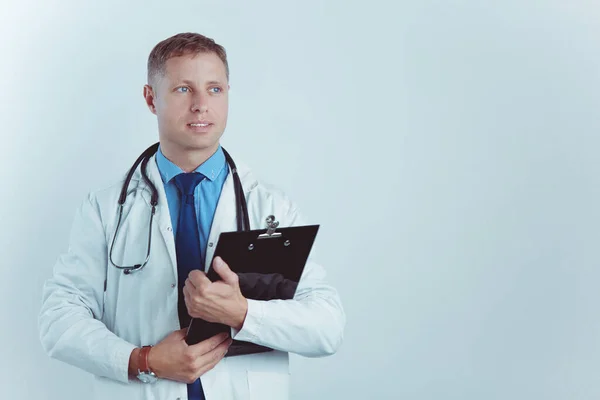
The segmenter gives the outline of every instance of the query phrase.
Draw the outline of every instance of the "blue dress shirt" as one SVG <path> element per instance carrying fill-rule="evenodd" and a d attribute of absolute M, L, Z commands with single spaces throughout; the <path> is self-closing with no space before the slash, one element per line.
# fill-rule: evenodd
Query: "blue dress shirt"
<path fill-rule="evenodd" d="M 196 188 L 194 192 L 196 214 L 198 219 L 198 225 L 202 260 L 205 259 L 207 243 L 214 216 L 223 186 L 229 172 L 224 154 L 220 145 L 215 153 L 194 171 L 205 175 L 205 177 Z M 172 225 L 174 235 L 176 236 L 179 211 L 180 195 L 178 190 L 172 178 L 184 171 L 165 157 L 159 145 L 156 157 L 156 161 L 165 189 Z M 203 265 L 198 268 L 204 270 Z"/>

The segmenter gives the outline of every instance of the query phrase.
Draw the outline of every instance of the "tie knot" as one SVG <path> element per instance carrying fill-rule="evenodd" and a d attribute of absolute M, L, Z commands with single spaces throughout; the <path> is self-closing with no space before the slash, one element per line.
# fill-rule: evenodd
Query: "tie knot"
<path fill-rule="evenodd" d="M 195 173 L 182 173 L 174 177 L 174 181 L 180 192 L 182 196 L 193 196 L 196 186 L 201 182 L 204 177 L 202 174 L 193 172 Z"/>

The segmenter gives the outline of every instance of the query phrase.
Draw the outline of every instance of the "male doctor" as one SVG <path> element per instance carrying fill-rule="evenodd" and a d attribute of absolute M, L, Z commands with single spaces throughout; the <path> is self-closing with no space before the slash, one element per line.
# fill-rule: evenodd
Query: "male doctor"
<path fill-rule="evenodd" d="M 336 290 L 326 282 L 324 269 L 309 258 L 293 299 L 262 301 L 243 298 L 238 277 L 220 258 L 209 266 L 220 232 L 236 230 L 235 193 L 232 176 L 219 141 L 226 127 L 228 112 L 229 72 L 225 50 L 211 39 L 196 33 L 184 33 L 173 36 L 157 44 L 148 58 L 148 83 L 143 92 L 148 109 L 157 116 L 160 147 L 147 164 L 147 172 L 159 195 L 154 223 L 150 225 L 150 190 L 138 168 L 132 178 L 112 258 L 116 265 L 133 265 L 145 260 L 149 228 L 153 235 L 149 262 L 142 270 L 128 274 L 114 267 L 109 258 L 110 246 L 119 217 L 117 204 L 124 178 L 107 188 L 89 194 L 76 213 L 67 252 L 58 259 L 52 276 L 44 285 L 43 302 L 39 316 L 39 331 L 42 346 L 50 356 L 94 374 L 95 399 L 212 400 L 241 399 L 287 399 L 289 395 L 288 352 L 314 358 L 334 354 L 342 343 L 346 317 Z M 251 229 L 263 229 L 267 215 L 274 215 L 282 227 L 305 225 L 295 205 L 283 192 L 260 183 L 248 168 L 236 163 L 247 202 Z M 217 335 L 197 344 L 188 346 L 185 341 L 185 332 L 191 316 L 231 326 L 231 333 Z M 264 353 L 224 357 L 233 339 L 247 341 L 275 349 Z M 211 266 L 223 280 L 212 283 L 205 273 Z"/>

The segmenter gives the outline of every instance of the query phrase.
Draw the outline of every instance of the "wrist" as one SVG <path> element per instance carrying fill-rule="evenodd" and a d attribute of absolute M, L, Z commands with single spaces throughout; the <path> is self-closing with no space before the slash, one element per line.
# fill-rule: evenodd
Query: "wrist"
<path fill-rule="evenodd" d="M 234 324 L 233 323 L 232 327 L 237 330 L 241 330 L 244 324 L 248 309 L 248 302 L 246 298 L 242 297 L 238 314 Z"/>
<path fill-rule="evenodd" d="M 156 375 L 158 376 L 156 365 L 156 361 L 157 361 L 155 357 L 156 356 L 156 352 L 154 351 L 154 347 L 151 347 L 147 355 L 147 363 L 148 369 Z"/>
<path fill-rule="evenodd" d="M 149 363 L 149 358 L 150 352 L 153 348 L 152 346 L 148 345 L 142 347 L 139 352 L 137 377 L 141 382 L 146 383 L 152 383 L 156 382 L 158 378 L 154 371 L 150 368 Z"/>
<path fill-rule="evenodd" d="M 128 369 L 130 378 L 131 377 L 137 377 L 138 373 L 139 365 L 139 354 L 141 349 L 136 347 L 130 354 L 129 363 Z"/>

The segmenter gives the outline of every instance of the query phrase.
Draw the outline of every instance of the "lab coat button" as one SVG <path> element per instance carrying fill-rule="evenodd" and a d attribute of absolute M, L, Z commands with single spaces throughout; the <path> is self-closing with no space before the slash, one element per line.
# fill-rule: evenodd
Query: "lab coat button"
<path fill-rule="evenodd" d="M 213 242 L 211 242 L 207 245 L 209 245 L 209 247 L 213 247 Z"/>
<path fill-rule="evenodd" d="M 171 288 L 175 288 L 176 285 L 175 284 L 171 284 Z"/>
<path fill-rule="evenodd" d="M 171 232 L 172 230 L 172 228 L 171 227 L 167 227 L 167 231 Z"/>

